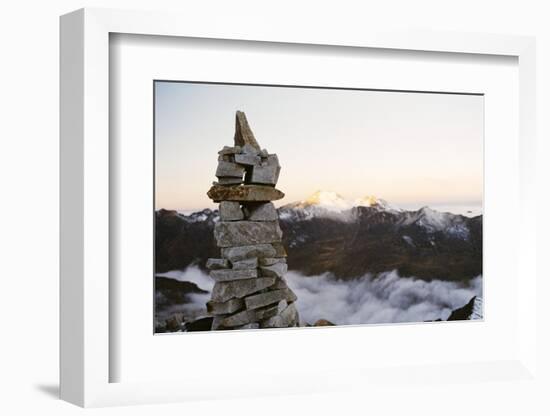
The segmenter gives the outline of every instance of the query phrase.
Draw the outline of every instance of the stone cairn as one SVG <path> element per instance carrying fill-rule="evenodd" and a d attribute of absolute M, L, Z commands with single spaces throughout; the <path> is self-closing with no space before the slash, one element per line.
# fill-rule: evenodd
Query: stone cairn
<path fill-rule="evenodd" d="M 284 276 L 287 270 L 286 252 L 282 244 L 282 232 L 279 226 L 278 215 L 272 201 L 282 199 L 285 195 L 275 188 L 281 168 L 276 154 L 269 154 L 265 149 L 261 149 L 250 128 L 244 112 L 237 111 L 234 143 L 232 147 L 225 146 L 219 153 L 216 175 L 217 179 L 207 194 L 213 201 L 219 203 L 220 220 L 215 224 L 214 235 L 217 245 L 221 250 L 221 258 L 209 259 L 206 265 L 215 284 L 206 310 L 213 316 L 212 330 L 295 327 L 299 325 L 299 316 L 295 306 L 296 296 L 286 283 Z"/>

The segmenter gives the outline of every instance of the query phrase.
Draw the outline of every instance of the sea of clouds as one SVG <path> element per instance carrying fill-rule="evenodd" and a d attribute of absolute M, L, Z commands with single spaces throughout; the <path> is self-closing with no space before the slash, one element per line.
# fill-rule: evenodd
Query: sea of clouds
<path fill-rule="evenodd" d="M 419 322 L 440 319 L 447 319 L 452 310 L 464 306 L 474 295 L 481 295 L 482 287 L 481 276 L 474 278 L 467 284 L 434 280 L 429 282 L 411 277 L 401 277 L 395 270 L 374 275 L 368 274 L 360 278 L 351 280 L 339 280 L 328 274 L 317 276 L 306 276 L 290 271 L 286 276 L 288 284 L 298 296 L 297 306 L 302 320 L 311 324 L 322 318 L 339 325 L 354 324 L 369 324 L 407 322 Z"/>
<path fill-rule="evenodd" d="M 426 281 L 410 277 L 400 276 L 395 270 L 374 275 L 370 274 L 351 280 L 338 280 L 328 273 L 316 276 L 306 276 L 291 271 L 286 274 L 287 285 L 296 293 L 298 300 L 296 304 L 302 323 L 312 324 L 322 318 L 339 325 L 372 324 L 407 322 L 419 322 L 440 319 L 447 319 L 452 310 L 463 306 L 474 296 L 482 296 L 482 276 L 471 279 L 467 284 L 438 280 Z M 198 316 L 206 314 L 205 304 L 209 300 L 214 281 L 196 266 L 192 266 L 183 271 L 171 271 L 160 275 L 182 281 L 189 281 L 194 283 L 200 288 L 209 292 L 205 294 L 192 294 L 188 296 L 189 302 L 181 307 L 187 315 Z"/>

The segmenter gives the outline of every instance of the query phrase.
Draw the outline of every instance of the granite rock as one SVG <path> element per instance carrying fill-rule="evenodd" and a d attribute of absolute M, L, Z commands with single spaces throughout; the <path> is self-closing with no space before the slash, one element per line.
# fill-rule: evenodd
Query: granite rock
<path fill-rule="evenodd" d="M 242 178 L 245 172 L 245 168 L 238 164 L 229 162 L 223 161 L 218 161 L 218 166 L 216 171 L 215 176 L 220 177 L 231 177 Z"/>
<path fill-rule="evenodd" d="M 278 159 L 277 155 L 268 155 L 265 162 L 258 166 L 253 166 L 250 173 L 249 179 L 251 183 L 271 185 L 275 186 L 278 180 L 281 168 Z"/>
<path fill-rule="evenodd" d="M 236 177 L 219 177 L 217 182 L 213 182 L 211 183 L 215 186 L 220 186 L 239 185 L 243 183 L 243 182 L 242 178 Z"/>
<path fill-rule="evenodd" d="M 269 289 L 274 289 L 272 290 L 279 289 L 288 289 L 288 286 L 286 281 L 284 277 L 279 277 L 281 278 L 277 278 L 275 284 Z"/>
<path fill-rule="evenodd" d="M 221 324 L 224 327 L 234 327 L 241 326 L 261 320 L 267 319 L 276 315 L 280 312 L 280 307 L 277 305 L 259 309 L 251 310 L 245 310 L 241 311 L 229 316 L 225 317 Z"/>
<path fill-rule="evenodd" d="M 231 327 L 240 326 L 253 322 L 255 317 L 254 313 L 248 310 L 244 310 L 232 315 L 225 317 L 221 322 L 221 326 L 226 327 Z"/>
<path fill-rule="evenodd" d="M 233 270 L 250 269 L 256 269 L 258 266 L 258 258 L 256 257 L 252 257 L 254 258 L 250 258 L 238 261 L 233 262 L 232 265 Z"/>
<path fill-rule="evenodd" d="M 256 165 L 260 165 L 261 159 L 260 157 L 255 155 L 246 153 L 241 153 L 243 154 L 239 154 L 235 155 L 235 162 L 242 165 L 252 166 Z"/>
<path fill-rule="evenodd" d="M 219 315 L 221 316 L 214 316 L 213 318 L 212 325 L 211 329 L 214 330 L 223 329 L 223 327 L 221 324 L 225 317 L 224 315 Z"/>
<path fill-rule="evenodd" d="M 275 290 L 250 296 L 245 298 L 245 304 L 247 309 L 255 309 L 259 308 L 276 303 L 286 298 L 286 294 L 284 290 Z"/>
<path fill-rule="evenodd" d="M 253 310 L 255 317 L 255 321 L 263 320 L 275 316 L 280 313 L 280 308 L 278 304 L 274 304 L 276 305 L 269 305 L 269 306 Z"/>
<path fill-rule="evenodd" d="M 223 282 L 216 282 L 212 291 L 211 298 L 212 302 L 225 302 L 233 298 L 242 298 L 250 294 L 254 293 L 271 286 L 275 283 L 275 278 L 257 278 L 255 279 L 251 279 Z"/>
<path fill-rule="evenodd" d="M 254 221 L 273 221 L 278 220 L 278 214 L 276 208 L 272 202 L 268 202 L 266 203 L 247 203 L 243 208 L 245 215 L 247 220 Z"/>
<path fill-rule="evenodd" d="M 258 264 L 261 266 L 269 266 L 273 265 L 277 263 L 286 263 L 286 258 L 282 257 L 264 257 L 258 259 Z"/>
<path fill-rule="evenodd" d="M 283 319 L 284 325 L 287 326 L 297 326 L 299 322 L 299 316 L 294 302 L 290 303 L 289 303 L 286 309 L 280 313 L 280 315 Z"/>
<path fill-rule="evenodd" d="M 260 147 L 256 140 L 247 120 L 245 113 L 237 110 L 236 114 L 235 133 L 234 138 L 234 142 L 236 146 L 244 146 L 248 144 L 259 151 L 261 151 Z"/>
<path fill-rule="evenodd" d="M 241 146 L 235 146 L 231 147 L 229 146 L 225 146 L 217 153 L 220 155 L 232 155 L 236 154 L 241 153 L 242 149 Z"/>
<path fill-rule="evenodd" d="M 277 221 L 267 222 L 239 221 L 230 222 L 226 221 L 218 221 L 214 227 L 214 236 L 217 243 L 218 247 L 230 247 L 269 243 L 276 242 L 280 242 L 282 237 L 282 232 Z"/>
<path fill-rule="evenodd" d="M 261 324 L 261 328 L 276 328 L 291 327 L 298 326 L 299 320 L 299 316 L 296 308 L 294 303 L 290 303 L 280 314 L 262 321 Z"/>
<path fill-rule="evenodd" d="M 221 201 L 219 207 L 219 213 L 221 221 L 238 221 L 244 219 L 244 214 L 239 202 L 231 201 Z"/>
<path fill-rule="evenodd" d="M 232 247 L 222 248 L 221 251 L 222 257 L 223 257 L 233 263 L 249 258 L 256 257 L 260 259 L 264 257 L 273 257 L 277 254 L 276 250 L 272 244 L 258 244 L 256 245 L 249 245 L 236 247 Z"/>
<path fill-rule="evenodd" d="M 273 256 L 270 257 L 287 257 L 287 253 L 282 243 L 272 243 L 272 245 L 275 250 L 276 254 Z"/>
<path fill-rule="evenodd" d="M 245 144 L 242 148 L 241 153 L 255 156 L 259 156 L 261 153 L 261 151 L 249 144 Z M 261 161 L 261 156 L 260 159 Z"/>
<path fill-rule="evenodd" d="M 225 302 L 213 302 L 211 301 L 207 302 L 207 310 L 210 314 L 217 315 L 222 315 L 231 314 L 235 312 L 244 307 L 244 302 L 242 299 L 238 299 L 234 298 L 236 299 L 231 299 Z"/>
<path fill-rule="evenodd" d="M 218 156 L 218 161 L 233 162 L 234 164 L 235 160 L 234 155 L 228 154 L 222 154 Z"/>
<path fill-rule="evenodd" d="M 260 266 L 260 272 L 262 276 L 267 277 L 276 277 L 280 278 L 284 276 L 284 275 L 287 271 L 288 267 L 286 263 L 281 262 L 268 266 Z"/>
<path fill-rule="evenodd" d="M 285 294 L 285 298 L 288 303 L 295 302 L 297 299 L 297 297 L 293 291 L 289 288 L 285 289 L 283 289 L 283 290 Z"/>
<path fill-rule="evenodd" d="M 226 259 L 220 258 L 222 259 L 214 258 L 209 258 L 206 263 L 206 268 L 210 270 L 227 269 L 230 267 L 229 261 Z"/>
<path fill-rule="evenodd" d="M 212 270 L 210 273 L 211 278 L 215 281 L 218 282 L 233 281 L 237 280 L 250 279 L 258 277 L 257 269 L 241 269 L 237 270 L 233 269 L 221 269 L 217 270 Z"/>
<path fill-rule="evenodd" d="M 284 193 L 271 186 L 253 185 L 228 186 L 218 185 L 213 185 L 207 193 L 210 199 L 214 200 L 215 202 L 226 201 L 257 202 L 278 200 L 284 198 Z M 222 175 L 226 177 L 230 175 Z M 228 163 L 226 162 L 218 162 L 221 163 Z"/>

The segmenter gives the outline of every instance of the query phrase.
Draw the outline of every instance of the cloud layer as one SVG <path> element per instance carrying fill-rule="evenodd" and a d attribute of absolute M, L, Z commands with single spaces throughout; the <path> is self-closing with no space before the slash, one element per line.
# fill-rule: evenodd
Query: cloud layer
<path fill-rule="evenodd" d="M 297 305 L 302 321 L 312 324 L 317 320 L 323 318 L 340 325 L 409 322 L 419 322 L 438 319 L 446 319 L 453 309 L 463 306 L 475 295 L 481 295 L 481 276 L 472 279 L 468 285 L 436 280 L 429 282 L 411 277 L 402 277 L 395 271 L 381 273 L 375 276 L 368 274 L 360 278 L 349 281 L 337 280 L 328 274 L 317 276 L 304 276 L 291 271 L 286 275 L 287 281 L 298 297 Z"/>
<path fill-rule="evenodd" d="M 404 322 L 419 322 L 438 319 L 447 319 L 451 311 L 464 305 L 475 295 L 482 295 L 482 279 L 480 275 L 466 284 L 434 280 L 429 282 L 411 277 L 401 277 L 395 270 L 374 275 L 368 274 L 360 278 L 348 281 L 338 280 L 327 273 L 319 276 L 304 276 L 295 272 L 288 272 L 286 276 L 288 284 L 298 297 L 297 305 L 302 323 L 312 324 L 319 319 L 326 319 L 338 325 L 391 323 Z M 193 265 L 184 271 L 171 271 L 160 275 L 194 283 L 199 287 L 210 292 L 214 284 L 209 276 Z M 206 314 L 205 304 L 211 296 L 207 294 L 189 294 L 189 303 L 177 308 L 187 316 L 198 316 Z"/>

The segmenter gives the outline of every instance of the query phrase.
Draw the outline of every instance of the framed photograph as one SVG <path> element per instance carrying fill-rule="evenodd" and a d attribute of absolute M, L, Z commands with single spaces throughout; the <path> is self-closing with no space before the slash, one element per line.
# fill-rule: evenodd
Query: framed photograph
<path fill-rule="evenodd" d="M 353 385 L 374 387 L 390 377 L 412 383 L 437 380 L 522 380 L 534 375 L 535 319 L 534 220 L 531 216 L 534 167 L 534 42 L 531 38 L 472 34 L 364 33 L 359 37 L 311 32 L 305 40 L 298 29 L 234 35 L 230 27 L 203 28 L 188 17 L 163 14 L 86 9 L 61 17 L 61 397 L 80 406 L 147 403 L 211 398 L 334 391 Z"/>
<path fill-rule="evenodd" d="M 483 94 L 414 92 L 305 87 L 154 81 L 155 104 L 155 333 L 465 320 L 483 319 L 482 280 Z M 244 112 L 235 109 L 244 107 L 257 123 L 254 127 L 272 140 L 257 139 Z M 279 148 L 276 154 L 262 148 L 266 141 Z"/>

